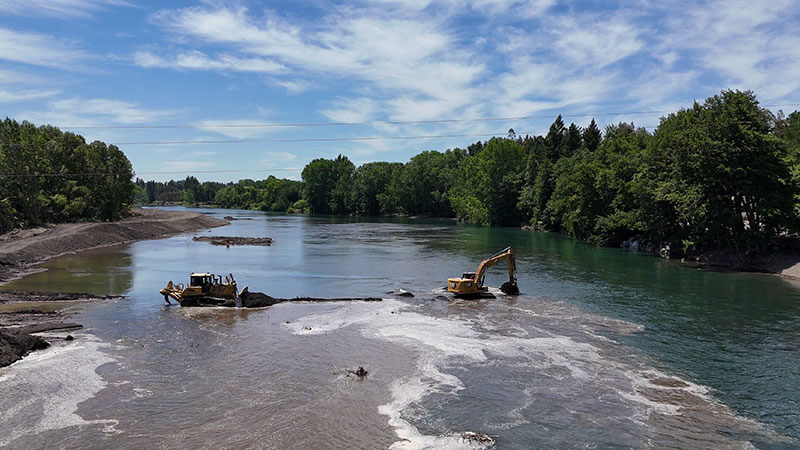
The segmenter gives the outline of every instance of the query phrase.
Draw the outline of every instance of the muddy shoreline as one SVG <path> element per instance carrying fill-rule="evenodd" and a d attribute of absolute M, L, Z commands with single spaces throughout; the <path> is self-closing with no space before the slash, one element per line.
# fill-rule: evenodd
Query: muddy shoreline
<path fill-rule="evenodd" d="M 33 351 L 48 348 L 51 342 L 58 340 L 74 340 L 70 333 L 82 328 L 81 324 L 68 321 L 70 308 L 87 302 L 124 298 L 120 296 L 98 296 L 93 294 L 75 293 L 53 293 L 30 291 L 0 291 L 0 368 L 12 364 Z M 37 335 L 38 333 L 48 333 L 44 336 Z"/>
<path fill-rule="evenodd" d="M 0 236 L 0 286 L 9 281 L 37 271 L 37 265 L 51 258 L 87 250 L 129 243 L 141 240 L 162 238 L 187 232 L 227 225 L 227 221 L 211 217 L 197 212 L 134 208 L 128 217 L 121 221 L 61 224 L 29 229 L 14 230 Z M 49 347 L 49 341 L 72 338 L 69 332 L 81 328 L 80 324 L 67 321 L 70 308 L 83 303 L 121 297 L 74 293 L 55 293 L 28 291 L 0 291 L 0 368 L 12 364 L 31 352 Z M 37 335 L 47 332 L 46 336 Z"/>

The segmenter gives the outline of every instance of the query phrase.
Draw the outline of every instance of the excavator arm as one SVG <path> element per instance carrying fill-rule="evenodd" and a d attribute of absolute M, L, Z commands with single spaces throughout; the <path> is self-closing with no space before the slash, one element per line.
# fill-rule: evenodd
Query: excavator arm
<path fill-rule="evenodd" d="M 509 282 L 516 283 L 516 273 L 515 259 L 512 247 L 507 247 L 507 248 L 493 255 L 480 263 L 476 272 L 475 280 L 478 287 L 482 287 L 484 284 L 484 278 L 487 270 L 505 260 L 508 261 Z"/>

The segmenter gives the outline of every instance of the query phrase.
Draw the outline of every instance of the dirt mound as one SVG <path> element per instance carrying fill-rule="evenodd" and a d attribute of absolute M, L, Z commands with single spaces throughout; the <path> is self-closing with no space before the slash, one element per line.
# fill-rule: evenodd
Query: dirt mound
<path fill-rule="evenodd" d="M 197 236 L 193 237 L 194 241 L 208 242 L 214 245 L 223 245 L 227 246 L 232 245 L 253 245 L 268 246 L 272 244 L 273 239 L 268 237 L 239 237 L 217 236 Z"/>
<path fill-rule="evenodd" d="M 173 211 L 135 208 L 127 218 L 116 222 L 98 222 L 65 224 L 21 230 L 15 230 L 0 236 L 0 281 L 7 281 L 19 275 L 26 269 L 33 265 L 54 257 L 90 249 L 128 243 L 140 240 L 160 238 L 195 230 L 216 227 L 228 224 L 228 222 L 196 212 L 188 211 Z"/>
<path fill-rule="evenodd" d="M 50 346 L 45 340 L 37 336 L 34 336 L 23 333 L 19 334 L 0 330 L 0 368 L 9 365 L 17 361 L 32 351 L 46 348 Z"/>

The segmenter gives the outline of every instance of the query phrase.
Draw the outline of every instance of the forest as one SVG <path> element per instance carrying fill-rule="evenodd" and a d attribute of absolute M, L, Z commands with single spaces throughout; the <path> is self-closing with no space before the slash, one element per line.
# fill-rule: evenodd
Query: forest
<path fill-rule="evenodd" d="M 19 123 L 7 117 L 0 125 L 0 234 L 15 228 L 29 227 L 50 223 L 86 221 L 90 220 L 107 221 L 120 219 L 129 209 L 134 192 L 132 164 L 118 147 L 97 141 L 87 144 L 82 136 L 62 131 L 52 126 L 36 126 L 27 122 Z"/>
<path fill-rule="evenodd" d="M 315 159 L 303 167 L 301 182 L 270 176 L 263 180 L 244 179 L 236 183 L 201 182 L 193 176 L 177 181 L 161 182 L 132 179 L 130 164 L 118 148 L 98 142 L 86 144 L 82 137 L 50 127 L 37 127 L 5 120 L 0 151 L 0 173 L 12 175 L 1 177 L 0 231 L 52 221 L 87 220 L 111 220 L 122 215 L 130 203 L 202 205 L 270 211 L 363 216 L 398 215 L 456 218 L 462 222 L 495 226 L 530 226 L 536 230 L 556 231 L 597 245 L 620 246 L 634 241 L 646 246 L 669 247 L 674 255 L 727 247 L 740 252 L 763 251 L 776 237 L 796 235 L 800 228 L 800 112 L 776 115 L 761 107 L 752 91 L 726 91 L 661 118 L 659 126 L 652 132 L 625 122 L 599 128 L 593 119 L 585 129 L 557 117 L 544 136 L 518 136 L 510 129 L 507 136 L 444 151 L 423 151 L 406 162 L 369 162 L 357 167 L 345 156 Z M 75 178 L 33 176 L 37 173 L 86 173 Z"/>
<path fill-rule="evenodd" d="M 531 225 L 534 229 L 561 232 L 580 240 L 604 246 L 620 246 L 628 242 L 670 248 L 673 255 L 728 247 L 740 252 L 761 251 L 776 237 L 795 235 L 800 227 L 800 113 L 796 111 L 787 116 L 760 107 L 753 92 L 725 91 L 707 100 L 663 117 L 653 133 L 628 123 L 611 124 L 601 131 L 593 120 L 585 129 L 556 118 L 545 136 L 516 136 L 511 129 L 508 136 L 444 151 L 423 151 L 405 163 L 373 162 L 356 167 L 346 156 L 309 161 L 302 172 L 303 183 L 272 178 L 259 182 L 248 180 L 219 188 L 213 200 L 208 195 L 202 198 L 220 206 L 282 211 L 289 209 L 317 214 L 358 215 L 418 215 L 455 218 L 468 223 L 498 226 Z M 206 187 L 190 177 L 183 182 L 193 185 L 191 196 L 197 200 Z"/>

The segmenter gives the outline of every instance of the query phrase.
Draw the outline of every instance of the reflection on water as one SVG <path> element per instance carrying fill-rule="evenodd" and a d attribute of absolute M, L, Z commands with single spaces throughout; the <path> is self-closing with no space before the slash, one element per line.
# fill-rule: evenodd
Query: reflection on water
<path fill-rule="evenodd" d="M 218 247 L 192 241 L 189 235 L 50 260 L 49 271 L 14 282 L 8 288 L 126 294 L 132 298 L 90 305 L 75 319 L 87 325 L 86 346 L 97 340 L 96 350 L 72 353 L 102 379 L 52 411 L 85 421 L 78 429 L 72 419 L 33 427 L 37 417 L 51 417 L 45 405 L 65 399 L 58 375 L 25 366 L 0 370 L 0 402 L 0 423 L 18 430 L 13 447 L 86 445 L 124 447 L 153 446 L 314 447 L 463 446 L 458 433 L 468 430 L 493 434 L 502 448 L 557 447 L 581 445 L 736 447 L 743 443 L 791 445 L 800 437 L 800 349 L 800 296 L 795 286 L 775 277 L 702 271 L 625 251 L 587 246 L 553 234 L 457 225 L 449 221 L 379 220 L 270 215 L 238 210 L 233 215 L 253 218 L 210 231 L 214 234 L 273 237 L 272 247 Z M 186 282 L 190 271 L 233 273 L 241 285 L 279 297 L 306 296 L 328 297 L 381 296 L 401 288 L 416 293 L 413 299 L 351 304 L 283 304 L 255 311 L 166 307 L 157 291 L 169 280 Z M 478 301 L 438 301 L 445 278 L 475 268 L 480 260 L 508 245 L 516 247 L 521 297 Z M 36 402 L 29 404 L 22 416 L 11 406 L 30 397 L 24 373 L 43 377 Z M 371 374 L 362 382 L 346 377 L 347 368 L 366 367 Z M 498 286 L 506 275 L 499 268 L 487 274 L 487 284 Z"/>
<path fill-rule="evenodd" d="M 128 246 L 115 246 L 91 251 L 89 255 L 85 254 L 78 254 L 68 255 L 48 261 L 44 265 L 48 270 L 32 274 L 20 280 L 16 280 L 3 285 L 2 289 L 13 289 L 52 292 L 74 292 L 89 293 L 99 295 L 120 295 L 129 292 L 133 285 L 132 255 Z"/>

